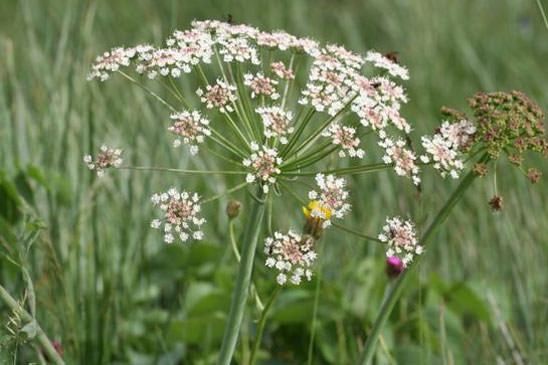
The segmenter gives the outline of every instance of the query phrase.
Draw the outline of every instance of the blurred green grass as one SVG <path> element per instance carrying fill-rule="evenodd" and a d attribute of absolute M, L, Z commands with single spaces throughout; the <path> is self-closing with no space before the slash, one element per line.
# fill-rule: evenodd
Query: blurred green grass
<path fill-rule="evenodd" d="M 548 35 L 534 1 L 373 0 L 369 1 L 143 1 L 6 1 L 0 2 L 0 166 L 48 227 L 34 244 L 29 265 L 37 294 L 38 319 L 49 334 L 63 343 L 69 363 L 209 363 L 214 361 L 235 268 L 223 249 L 226 225 L 222 202 L 210 208 L 209 243 L 167 248 L 147 228 L 152 213 L 148 203 L 150 194 L 174 183 L 200 191 L 218 191 L 234 182 L 218 179 L 184 179 L 171 175 L 142 175 L 124 171 L 95 187 L 80 157 L 105 142 L 125 148 L 126 158 L 141 165 L 186 166 L 188 157 L 173 150 L 165 130 L 166 110 L 117 77 L 105 85 L 84 81 L 93 57 L 115 45 L 131 45 L 144 42 L 159 43 L 176 28 L 187 28 L 192 19 L 225 19 L 230 12 L 235 21 L 343 44 L 354 50 L 398 51 L 401 61 L 410 68 L 411 80 L 406 84 L 411 101 L 404 109 L 405 116 L 414 123 L 416 136 L 429 131 L 438 123 L 440 105 L 465 108 L 466 98 L 477 91 L 520 89 L 538 101 L 545 111 L 548 106 Z M 533 187 L 511 168 L 501 162 L 498 183 L 506 203 L 502 213 L 493 215 L 486 204 L 493 193 L 492 180 L 480 181 L 457 208 L 420 265 L 419 273 L 393 313 L 377 358 L 378 363 L 494 363 L 499 358 L 510 364 L 520 356 L 524 362 L 543 363 L 548 357 L 548 278 L 544 271 L 548 257 L 548 191 L 545 180 Z M 377 311 L 387 282 L 383 273 L 383 254 L 380 249 L 332 231 L 324 240 L 323 277 L 315 363 L 352 363 Z M 456 184 L 433 177 L 425 178 L 423 203 L 415 205 L 408 182 L 381 174 L 355 178 L 352 184 L 362 192 L 353 198 L 354 213 L 347 223 L 374 233 L 387 215 L 410 213 L 419 221 L 427 218 Z M 308 286 L 286 292 L 274 309 L 263 347 L 277 363 L 302 363 L 306 357 L 314 281 Z M 23 295 L 24 284 L 13 265 L 0 260 L 1 280 L 15 294 Z M 299 210 L 294 206 L 294 215 L 283 214 L 277 222 L 283 228 L 300 223 Z M 267 294 L 271 285 L 259 266 L 259 286 Z M 10 359 L 11 342 L 0 342 L 0 353 Z M 34 358 L 32 352 L 21 346 L 19 362 Z M 241 342 L 253 337 L 252 314 Z M 12 228 L 21 237 L 26 230 L 19 220 Z M 199 159 L 202 167 L 212 162 Z"/>

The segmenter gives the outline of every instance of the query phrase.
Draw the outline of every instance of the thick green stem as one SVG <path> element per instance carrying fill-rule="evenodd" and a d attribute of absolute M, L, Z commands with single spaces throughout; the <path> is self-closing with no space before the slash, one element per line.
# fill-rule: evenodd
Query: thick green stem
<path fill-rule="evenodd" d="M 234 224 L 233 220 L 229 220 L 229 235 L 233 252 L 236 259 L 239 264 L 241 260 L 240 253 L 236 242 L 234 230 Z M 264 310 L 264 306 L 256 289 L 256 286 L 252 279 L 250 286 L 250 291 L 255 300 L 257 309 L 261 312 Z"/>
<path fill-rule="evenodd" d="M 232 358 L 235 347 L 237 343 L 239 331 L 243 318 L 249 292 L 255 253 L 257 245 L 259 234 L 262 228 L 262 224 L 265 208 L 263 203 L 254 200 L 251 209 L 244 234 L 240 262 L 229 315 L 225 329 L 222 345 L 218 360 L 218 365 L 229 365 Z"/>
<path fill-rule="evenodd" d="M 63 360 L 58 353 L 45 333 L 35 320 L 13 297 L 6 291 L 2 285 L 0 285 L 0 298 L 7 304 L 10 309 L 18 314 L 25 322 L 29 323 L 34 321 L 36 324 L 36 337 L 42 346 L 49 359 L 56 364 L 64 364 Z"/>
<path fill-rule="evenodd" d="M 258 325 L 258 329 L 250 359 L 250 364 L 253 365 L 255 362 L 256 356 L 260 347 L 268 313 L 270 308 L 282 287 L 278 285 L 274 291 L 266 305 L 262 311 L 260 320 Z"/>
<path fill-rule="evenodd" d="M 398 299 L 411 272 L 416 265 L 417 260 L 401 274 L 394 284 L 389 294 L 385 299 L 383 303 L 380 311 L 368 336 L 364 346 L 364 350 L 360 358 L 359 363 L 364 364 L 369 364 L 373 356 L 376 344 L 381 331 L 385 324 L 394 306 Z M 462 180 L 459 185 L 445 204 L 440 210 L 432 222 L 422 236 L 420 241 L 423 246 L 427 244 L 428 240 L 432 237 L 433 234 L 446 219 L 454 207 L 460 200 L 477 176 L 474 171 L 470 171 Z M 485 154 L 479 161 L 484 162 L 488 159 Z"/>

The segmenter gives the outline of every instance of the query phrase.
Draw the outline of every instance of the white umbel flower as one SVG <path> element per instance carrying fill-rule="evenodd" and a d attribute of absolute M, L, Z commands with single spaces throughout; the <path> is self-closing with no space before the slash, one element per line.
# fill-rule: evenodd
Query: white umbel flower
<path fill-rule="evenodd" d="M 236 91 L 236 87 L 232 85 L 226 83 L 219 78 L 214 85 L 207 85 L 205 91 L 200 88 L 195 92 L 200 98 L 201 101 L 206 104 L 207 109 L 217 109 L 223 113 L 230 112 L 234 111 L 231 105 L 237 98 L 234 92 Z"/>
<path fill-rule="evenodd" d="M 265 127 L 264 133 L 267 138 L 275 137 L 279 138 L 280 143 L 287 144 L 288 142 L 287 136 L 294 132 L 294 128 L 292 125 L 293 113 L 289 111 L 284 111 L 280 106 L 273 106 L 269 107 L 261 107 L 256 109 L 256 111 L 261 117 L 261 119 Z"/>
<path fill-rule="evenodd" d="M 95 161 L 91 155 L 86 155 L 82 158 L 87 165 L 90 170 L 95 170 L 100 178 L 104 175 L 104 170 L 111 167 L 119 167 L 123 161 L 121 157 L 122 149 L 112 148 L 106 145 L 102 145 L 100 148 L 100 153 L 96 156 Z"/>
<path fill-rule="evenodd" d="M 252 142 L 251 145 L 252 152 L 249 158 L 243 159 L 243 165 L 247 167 L 251 170 L 246 176 L 246 182 L 251 183 L 256 182 L 261 185 L 264 193 L 269 192 L 269 185 L 276 183 L 276 176 L 282 172 L 279 168 L 283 160 L 278 155 L 278 151 L 265 145 L 259 146 L 256 142 Z"/>
<path fill-rule="evenodd" d="M 391 75 L 405 80 L 409 80 L 409 72 L 406 68 L 391 60 L 387 57 L 378 52 L 374 51 L 369 51 L 366 56 L 365 60 L 372 63 L 376 67 L 384 69 Z"/>
<path fill-rule="evenodd" d="M 314 240 L 310 237 L 304 237 L 291 230 L 286 235 L 279 232 L 275 232 L 273 237 L 269 237 L 265 239 L 264 251 L 267 256 L 265 266 L 278 270 L 278 274 L 276 279 L 279 285 L 284 285 L 288 282 L 295 285 L 299 285 L 303 278 L 310 281 L 312 276 L 311 268 L 317 257 L 314 247 Z"/>
<path fill-rule="evenodd" d="M 152 221 L 151 228 L 160 229 L 163 223 L 164 241 L 170 245 L 177 236 L 183 243 L 191 239 L 200 240 L 204 237 L 200 227 L 205 223 L 205 219 L 198 216 L 201 210 L 200 199 L 198 194 L 184 191 L 179 192 L 176 188 L 170 188 L 167 192 L 155 194 L 151 198 L 153 205 L 158 206 L 163 213 L 162 219 L 156 219 Z"/>
<path fill-rule="evenodd" d="M 194 156 L 198 151 L 198 145 L 204 142 L 205 137 L 211 135 L 211 132 L 208 128 L 209 120 L 202 116 L 200 112 L 196 111 L 188 112 L 190 111 L 185 111 L 178 113 L 174 113 L 169 117 L 175 122 L 168 129 L 177 136 L 173 143 L 174 147 L 178 147 L 182 142 L 190 147 L 190 151 Z"/>
<path fill-rule="evenodd" d="M 333 175 L 326 175 L 318 173 L 315 178 L 319 189 L 315 190 L 309 191 L 308 196 L 309 199 L 318 203 L 309 206 L 310 210 L 309 213 L 312 217 L 321 219 L 323 222 L 323 228 L 327 227 L 331 224 L 330 220 L 333 216 L 340 219 L 350 210 L 351 206 L 347 201 L 349 197 L 349 192 L 345 189 L 346 185 L 346 182 L 344 178 L 338 178 Z"/>
<path fill-rule="evenodd" d="M 346 157 L 347 155 L 351 157 L 363 158 L 365 154 L 363 149 L 359 148 L 360 144 L 360 139 L 356 135 L 356 129 L 352 127 L 340 125 L 339 123 L 334 123 L 327 129 L 322 133 L 323 136 L 331 138 L 334 145 L 340 146 L 339 156 L 342 158 Z"/>
<path fill-rule="evenodd" d="M 408 220 L 404 220 L 399 217 L 394 217 L 392 218 L 387 218 L 386 223 L 382 229 L 382 233 L 378 235 L 379 240 L 387 244 L 386 256 L 391 257 L 395 256 L 401 259 L 405 267 L 414 259 L 415 255 L 420 255 L 423 251 L 423 247 L 418 244 L 415 229 L 413 223 Z"/>
<path fill-rule="evenodd" d="M 251 90 L 251 97 L 254 98 L 258 96 L 265 96 L 271 98 L 272 100 L 276 100 L 281 97 L 276 88 L 278 81 L 265 76 L 260 72 L 256 74 L 248 74 L 250 73 L 244 75 L 244 85 L 248 86 Z"/>

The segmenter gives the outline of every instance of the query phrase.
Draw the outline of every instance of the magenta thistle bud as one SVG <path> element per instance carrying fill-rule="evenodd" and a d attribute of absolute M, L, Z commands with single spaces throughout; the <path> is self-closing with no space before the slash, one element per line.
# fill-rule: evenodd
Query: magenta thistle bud
<path fill-rule="evenodd" d="M 403 262 L 399 257 L 395 256 L 392 256 L 387 258 L 386 263 L 386 274 L 391 278 L 395 278 L 399 276 L 404 270 L 405 266 Z"/>
<path fill-rule="evenodd" d="M 53 348 L 56 350 L 59 355 L 62 355 L 63 353 L 62 347 L 59 341 L 53 341 L 52 344 Z M 44 348 L 40 348 L 40 352 L 43 357 L 44 355 L 45 360 L 48 361 L 49 359 L 47 354 Z"/>

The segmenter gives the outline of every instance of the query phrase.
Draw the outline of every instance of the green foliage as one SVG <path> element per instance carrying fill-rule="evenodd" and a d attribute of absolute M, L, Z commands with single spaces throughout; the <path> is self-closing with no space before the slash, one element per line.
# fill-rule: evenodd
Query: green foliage
<path fill-rule="evenodd" d="M 156 232 L 150 232 L 150 194 L 174 185 L 211 194 L 234 185 L 235 179 L 199 179 L 163 174 L 146 175 L 125 171 L 96 180 L 82 162 L 82 156 L 105 142 L 122 146 L 131 162 L 180 168 L 223 164 L 199 158 L 192 166 L 186 154 L 172 148 L 166 129 L 170 112 L 119 78 L 107 84 L 85 82 L 85 77 L 94 56 L 116 44 L 157 43 L 176 28 L 185 28 L 193 18 L 225 18 L 229 12 L 236 21 L 342 43 L 355 50 L 399 51 L 400 60 L 410 68 L 411 79 L 406 85 L 412 102 L 403 111 L 420 135 L 439 123 L 441 104 L 464 109 L 466 97 L 478 91 L 520 89 L 538 101 L 544 110 L 548 107 L 547 75 L 548 35 L 534 1 L 361 1 L 154 1 L 7 1 L 0 3 L 0 282 L 30 310 L 35 307 L 37 320 L 49 337 L 61 343 L 67 363 L 215 364 L 237 268 L 227 240 L 226 199 L 207 207 L 208 225 L 205 243 L 166 246 Z M 439 241 L 429 250 L 384 329 L 375 357 L 378 364 L 495 363 L 499 358 L 511 363 L 517 354 L 527 363 L 542 363 L 548 360 L 547 276 L 542 273 L 548 259 L 548 191 L 543 180 L 533 189 L 511 169 L 498 169 L 498 189 L 505 199 L 504 211 L 492 215 L 486 203 L 494 193 L 491 180 L 479 179 L 433 239 Z M 321 267 L 323 273 L 312 363 L 354 364 L 380 306 L 389 281 L 384 274 L 384 254 L 380 247 L 338 232 L 326 232 Z M 381 173 L 354 177 L 353 215 L 344 223 L 376 235 L 386 215 L 411 213 L 422 230 L 455 184 L 425 175 L 421 201 L 407 182 Z M 312 283 L 280 292 L 266 326 L 259 359 L 274 364 L 306 363 L 316 283 Z M 32 333 L 32 326 L 10 326 L 19 331 L 16 337 L 5 328 L 13 313 L 0 305 L 0 363 L 38 362 L 36 347 L 21 336 Z M 282 228 L 299 227 L 302 221 L 301 209 L 289 198 L 275 204 L 276 223 Z M 252 345 L 259 314 L 251 301 L 235 360 L 242 362 Z M 256 285 L 261 298 L 268 298 L 274 287 L 272 274 L 264 269 L 260 243 L 255 269 Z M 237 194 L 244 207 L 237 221 L 237 236 L 250 206 L 242 192 Z M 548 170 L 537 156 L 530 159 L 547 176 Z M 373 160 L 376 156 L 372 148 L 365 149 Z"/>

